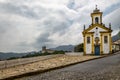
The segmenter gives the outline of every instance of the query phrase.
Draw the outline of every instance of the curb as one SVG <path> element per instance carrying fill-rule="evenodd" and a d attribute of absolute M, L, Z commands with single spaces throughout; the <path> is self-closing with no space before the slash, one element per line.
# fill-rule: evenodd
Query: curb
<path fill-rule="evenodd" d="M 26 73 L 25 73 L 18 75 L 7 77 L 3 79 L 0 79 L 1 80 L 13 80 L 14 79 L 23 77 L 28 76 L 34 75 L 46 72 L 53 70 L 59 69 L 70 66 L 81 63 L 93 60 L 100 59 L 105 57 L 114 56 L 112 55 L 117 55 L 119 53 L 114 54 L 106 55 L 95 58 L 82 61 L 77 62 L 64 65 L 63 65 L 56 67 L 51 68 L 43 70 L 39 70 Z"/>

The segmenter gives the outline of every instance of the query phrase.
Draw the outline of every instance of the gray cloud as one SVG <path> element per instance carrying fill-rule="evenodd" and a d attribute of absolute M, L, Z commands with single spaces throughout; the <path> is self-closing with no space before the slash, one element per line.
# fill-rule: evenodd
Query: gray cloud
<path fill-rule="evenodd" d="M 69 0 L 67 7 L 71 9 L 75 9 L 76 4 L 75 6 L 75 0 Z"/>
<path fill-rule="evenodd" d="M 104 15 L 104 16 L 109 14 L 120 7 L 120 2 L 113 4 L 105 9 L 104 12 L 105 10 Z"/>
<path fill-rule="evenodd" d="M 40 7 L 42 6 L 31 8 L 29 6 L 25 5 L 19 5 L 12 3 L 0 3 L 0 11 L 4 13 L 15 14 L 13 15 L 18 15 L 28 18 L 39 19 L 45 16 L 45 13 L 48 13 L 46 12 L 45 11 L 44 8 Z M 37 12 L 35 12 L 35 10 L 40 10 Z M 43 12 L 44 10 L 44 13 L 41 12 Z"/>
<path fill-rule="evenodd" d="M 9 28 L 8 26 L 10 26 L 9 22 L 5 21 L 1 21 L 0 19 L 0 34 L 3 34 L 7 32 Z"/>
<path fill-rule="evenodd" d="M 42 46 L 45 46 L 50 47 L 52 44 L 53 40 L 48 38 L 50 37 L 50 34 L 49 33 L 44 33 L 40 35 L 32 45 L 36 48 L 39 49 L 41 49 Z"/>
<path fill-rule="evenodd" d="M 106 24 L 107 27 L 110 22 L 112 24 L 113 34 L 113 36 L 116 32 L 117 31 L 119 30 L 120 25 L 119 21 L 120 23 L 120 13 L 119 15 L 120 11 L 120 8 L 116 9 L 112 12 L 108 14 L 110 15 L 107 15 L 104 17 L 104 21 Z"/>
<path fill-rule="evenodd" d="M 83 26 L 81 25 L 87 24 L 86 26 L 90 24 L 91 21 L 90 14 L 94 8 L 94 6 L 97 2 L 98 3 L 101 5 L 100 8 L 101 9 L 105 12 L 104 20 L 107 25 L 110 21 L 114 27 L 112 28 L 116 31 L 118 29 L 117 25 L 119 25 L 119 10 L 117 10 L 119 6 L 112 6 L 119 2 L 119 0 L 114 1 L 112 0 L 109 1 L 107 5 L 102 4 L 108 1 L 104 0 L 103 1 L 103 2 L 100 0 L 95 1 L 87 0 L 89 1 L 79 0 L 61 0 L 60 2 L 56 0 L 51 1 L 47 0 L 33 0 L 35 1 L 27 0 L 19 0 L 21 1 L 15 0 L 5 0 L 2 2 L 0 2 L 0 38 L 1 36 L 0 43 L 0 51 L 16 51 L 22 52 L 36 50 L 40 50 L 42 46 L 46 45 L 48 47 L 54 47 L 59 45 L 74 44 L 78 44 L 82 42 L 82 35 L 81 33 L 83 29 Z M 111 9 L 109 13 L 107 9 L 110 7 L 116 7 Z"/>
<path fill-rule="evenodd" d="M 62 31 L 63 33 L 65 29 L 66 30 L 72 23 L 72 21 L 66 20 L 60 21 L 54 18 L 51 18 L 49 19 L 43 22 L 45 23 L 43 25 L 47 26 L 45 27 L 49 29 L 46 29 L 52 33 L 61 32 Z M 52 19 L 52 20 L 51 21 L 51 19 Z"/>
<path fill-rule="evenodd" d="M 54 43 L 52 39 L 50 39 L 48 38 L 55 34 L 59 34 L 59 36 L 65 35 L 66 34 L 68 29 L 72 24 L 74 22 L 67 20 L 60 21 L 58 20 L 54 17 L 51 17 L 49 18 L 43 22 L 44 29 L 45 29 L 44 33 L 43 33 L 40 35 L 39 35 L 37 39 L 34 43 L 35 47 L 36 48 L 40 49 L 42 46 L 46 45 L 47 47 L 54 46 Z M 39 27 L 42 25 L 38 25 Z"/>

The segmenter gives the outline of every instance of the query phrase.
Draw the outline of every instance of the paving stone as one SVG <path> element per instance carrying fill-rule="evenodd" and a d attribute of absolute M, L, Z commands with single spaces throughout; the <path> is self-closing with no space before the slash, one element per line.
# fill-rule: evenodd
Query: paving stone
<path fill-rule="evenodd" d="M 64 55 L 60 56 L 44 60 L 41 60 L 33 63 L 21 65 L 8 68 L 4 69 L 5 70 L 0 70 L 0 74 L 3 74 L 1 75 L 0 75 L 0 79 L 2 79 L 2 78 L 11 76 L 12 73 L 12 76 L 19 75 L 19 74 L 33 71 L 38 70 L 43 70 L 56 67 L 63 65 L 71 64 L 72 63 L 79 62 L 85 60 L 92 59 L 97 57 L 101 57 L 99 56 L 85 56 L 79 55 L 75 56 L 71 55 L 73 56 L 69 55 Z"/>
<path fill-rule="evenodd" d="M 44 73 L 43 73 L 36 75 L 25 77 L 18 79 L 15 80 L 120 80 L 120 54 L 119 54 L 117 55 L 116 55 L 109 57 L 104 58 L 91 61 L 90 61 L 83 63 L 75 65 L 60 69 L 51 71 Z"/>

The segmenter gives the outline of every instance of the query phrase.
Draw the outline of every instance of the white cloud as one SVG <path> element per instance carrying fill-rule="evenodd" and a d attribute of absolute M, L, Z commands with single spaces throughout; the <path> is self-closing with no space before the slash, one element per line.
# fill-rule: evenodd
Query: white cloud
<path fill-rule="evenodd" d="M 118 32 L 120 25 L 119 21 L 120 23 L 120 13 L 119 15 L 120 11 L 120 8 L 119 8 L 115 10 L 109 14 L 104 17 L 104 21 L 107 25 L 108 26 L 110 22 L 112 24 L 113 34 L 114 35 Z"/>
<path fill-rule="evenodd" d="M 0 47 L 0 51 L 10 51 L 23 52 L 36 50 L 40 50 L 41 48 L 41 46 L 45 45 L 49 47 L 54 47 L 59 45 L 72 44 L 78 44 L 82 42 L 82 33 L 83 27 L 82 25 L 86 24 L 87 27 L 91 22 L 90 13 L 94 10 L 96 3 L 100 9 L 106 13 L 106 15 L 104 16 L 104 20 L 107 25 L 109 21 L 114 24 L 119 24 L 119 22 L 117 21 L 115 21 L 119 19 L 118 11 L 119 12 L 118 8 L 115 6 L 117 8 L 111 8 L 113 9 L 111 13 L 110 11 L 109 14 L 107 9 L 111 7 L 115 7 L 113 5 L 120 3 L 119 0 L 93 0 L 46 0 L 19 0 L 21 1 L 15 0 L 0 0 Z M 116 15 L 117 16 L 114 16 L 112 15 Z"/>

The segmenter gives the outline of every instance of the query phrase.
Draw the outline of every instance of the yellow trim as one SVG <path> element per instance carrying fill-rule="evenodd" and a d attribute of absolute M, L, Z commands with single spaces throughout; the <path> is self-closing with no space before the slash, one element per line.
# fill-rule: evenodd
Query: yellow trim
<path fill-rule="evenodd" d="M 84 55 L 86 55 L 86 40 L 84 35 Z"/>
<path fill-rule="evenodd" d="M 92 34 L 92 45 L 91 43 L 92 47 L 92 54 L 94 54 L 94 36 Z"/>
<path fill-rule="evenodd" d="M 112 53 L 112 44 L 111 33 L 109 35 L 109 41 L 110 53 Z"/>
<path fill-rule="evenodd" d="M 94 34 L 94 32 L 84 32 L 82 33 L 84 37 L 86 35 L 84 34 L 89 35 Z"/>
<path fill-rule="evenodd" d="M 96 27 L 96 26 L 105 30 L 109 32 L 111 32 L 113 31 L 108 28 L 103 26 L 104 25 L 98 24 L 94 24 L 92 25 L 87 29 L 83 31 L 83 33 L 87 32 L 91 30 Z"/>
<path fill-rule="evenodd" d="M 100 16 L 100 23 L 102 23 L 102 16 Z"/>
<path fill-rule="evenodd" d="M 94 32 L 86 32 L 86 34 L 94 34 Z"/>
<path fill-rule="evenodd" d="M 101 15 L 101 17 L 103 13 L 102 12 L 99 12 L 95 13 L 91 13 L 91 16 L 97 15 Z"/>
<path fill-rule="evenodd" d="M 93 17 L 91 15 L 92 19 L 92 25 L 93 23 Z"/>
<path fill-rule="evenodd" d="M 92 56 L 94 53 L 94 46 L 93 48 L 94 44 L 94 40 L 93 36 L 94 32 L 87 32 L 89 33 L 85 33 L 84 36 L 84 47 L 85 45 L 84 50 L 84 55 L 88 55 L 86 53 L 86 47 L 87 41 L 87 37 L 90 37 L 91 51 Z"/>
<path fill-rule="evenodd" d="M 112 41 L 113 43 L 112 38 L 110 35 L 111 41 L 111 54 L 112 52 Z"/>
<path fill-rule="evenodd" d="M 112 33 L 109 31 L 101 31 L 100 33 L 102 34 L 103 33 Z"/>
<path fill-rule="evenodd" d="M 100 23 L 102 23 L 102 14 L 104 13 L 100 12 L 96 12 L 98 13 L 91 13 L 92 21 L 92 25 L 93 23 L 94 18 L 93 20 L 94 16 L 100 16 Z"/>
<path fill-rule="evenodd" d="M 92 24 L 88 27 L 90 28 L 85 29 L 82 33 L 84 38 L 83 41 L 84 39 L 84 55 L 88 55 L 86 53 L 86 39 L 87 41 L 86 36 L 91 36 L 92 38 L 92 44 L 91 42 L 92 49 L 91 47 L 92 51 L 91 49 L 92 53 L 91 55 L 94 54 L 95 50 L 94 52 L 94 36 L 93 38 L 94 32 L 88 32 L 91 30 L 96 27 L 96 26 L 105 30 L 105 31 L 100 32 L 100 53 L 102 56 L 103 52 L 103 35 L 106 34 L 108 35 L 109 33 L 109 44 L 110 54 L 112 51 L 112 41 L 111 34 L 112 30 L 104 26 L 106 25 L 102 24 L 101 25 L 102 21 L 102 14 L 104 13 L 100 12 L 93 12 L 92 14 L 91 12 Z M 100 24 L 95 24 L 97 23 L 93 24 L 94 20 L 94 16 L 96 16 L 96 15 L 100 16 L 100 20 Z"/>
<path fill-rule="evenodd" d="M 100 49 L 101 56 L 103 53 L 103 41 L 102 37 L 103 37 L 101 33 L 100 37 L 101 37 Z"/>

